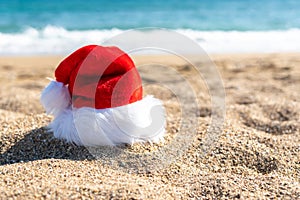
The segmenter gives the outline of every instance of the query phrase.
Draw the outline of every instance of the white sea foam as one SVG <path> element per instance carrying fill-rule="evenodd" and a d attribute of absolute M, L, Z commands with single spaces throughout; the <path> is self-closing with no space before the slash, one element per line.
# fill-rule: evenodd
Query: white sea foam
<path fill-rule="evenodd" d="M 48 26 L 40 30 L 32 28 L 29 28 L 24 31 L 25 32 L 9 34 L 5 33 L 0 33 L 0 55 L 22 55 L 45 54 L 64 54 L 69 53 L 75 49 L 84 45 L 89 44 L 100 44 L 107 39 L 122 32 L 122 31 L 117 29 L 107 30 L 97 30 L 75 31 L 69 31 L 60 27 Z"/>
<path fill-rule="evenodd" d="M 82 30 L 70 31 L 60 27 L 51 26 L 47 26 L 43 29 L 28 28 L 24 31 L 19 33 L 0 33 L 0 55 L 23 55 L 46 54 L 67 54 L 84 45 L 91 44 L 100 44 L 114 36 L 120 34 L 124 31 L 119 29 L 103 30 Z M 278 31 L 204 31 L 200 31 L 185 29 L 178 29 L 177 32 L 184 35 L 198 43 L 207 53 L 261 53 L 284 52 L 300 52 L 300 29 L 294 29 Z"/>
<path fill-rule="evenodd" d="M 273 31 L 247 31 L 243 32 L 239 31 L 209 31 L 179 30 L 177 31 L 183 34 L 198 42 L 199 45 L 209 53 L 263 53 L 286 52 L 300 52 L 300 29 L 289 29 L 291 30 Z"/>

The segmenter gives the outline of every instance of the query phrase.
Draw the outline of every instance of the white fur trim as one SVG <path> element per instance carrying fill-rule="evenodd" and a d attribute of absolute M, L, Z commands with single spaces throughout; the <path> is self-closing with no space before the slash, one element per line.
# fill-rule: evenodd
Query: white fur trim
<path fill-rule="evenodd" d="M 55 137 L 80 145 L 89 146 L 98 146 L 115 145 L 123 143 L 131 144 L 137 142 L 152 142 L 156 143 L 164 140 L 165 126 L 165 111 L 161 101 L 151 96 L 146 96 L 144 99 L 127 105 L 113 108 L 101 109 L 96 109 L 85 107 L 79 109 L 70 107 L 66 108 L 64 111 L 57 115 L 49 127 L 54 133 Z"/>
<path fill-rule="evenodd" d="M 63 83 L 52 80 L 46 88 L 42 92 L 40 100 L 45 109 L 47 114 L 51 114 L 52 115 L 57 116 L 67 108 L 70 106 L 71 98 L 70 100 L 70 95 L 68 89 Z"/>

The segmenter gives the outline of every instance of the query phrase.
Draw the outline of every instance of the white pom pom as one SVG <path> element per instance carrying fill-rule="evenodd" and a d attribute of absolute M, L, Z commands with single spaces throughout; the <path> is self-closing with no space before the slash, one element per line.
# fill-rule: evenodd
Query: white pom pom
<path fill-rule="evenodd" d="M 45 109 L 47 114 L 51 114 L 55 116 L 58 116 L 59 114 L 70 106 L 71 99 L 70 96 L 68 89 L 63 83 L 52 80 L 46 88 L 42 92 L 40 100 Z"/>

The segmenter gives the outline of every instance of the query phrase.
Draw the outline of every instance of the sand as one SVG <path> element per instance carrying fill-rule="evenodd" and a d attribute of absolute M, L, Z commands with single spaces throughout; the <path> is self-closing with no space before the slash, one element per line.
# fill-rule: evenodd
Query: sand
<path fill-rule="evenodd" d="M 248 198 L 261 199 L 281 198 L 292 199 L 300 198 L 300 62 L 300 54 L 255 54 L 251 55 L 215 55 L 211 56 L 220 74 L 226 93 L 226 115 L 222 130 L 211 144 L 210 148 L 203 150 L 208 138 L 209 128 L 213 126 L 210 118 L 215 115 L 211 102 L 210 93 L 221 88 L 208 88 L 204 81 L 190 64 L 180 59 L 169 56 L 141 56 L 133 58 L 138 66 L 147 64 L 151 68 L 139 68 L 144 80 L 146 94 L 153 94 L 164 101 L 167 113 L 167 133 L 165 143 L 156 145 L 149 144 L 117 147 L 118 151 L 125 152 L 118 157 L 113 148 L 99 148 L 96 155 L 94 150 L 75 146 L 56 139 L 45 128 L 52 118 L 46 115 L 39 101 L 40 91 L 49 83 L 45 77 L 53 77 L 53 72 L 62 57 L 0 57 L 0 191 L 0 199 L 14 198 L 18 199 L 39 198 L 82 199 L 87 198 L 102 199 L 187 199 L 191 198 L 218 199 L 244 199 Z M 189 92 L 183 88 L 184 82 L 189 82 L 197 97 L 199 108 L 191 110 L 191 105 L 197 101 L 192 99 L 185 105 L 179 104 L 182 97 L 175 94 L 164 86 L 172 86 L 180 92 Z M 151 161 L 151 155 L 178 140 L 187 142 L 189 146 L 180 146 L 180 141 L 169 149 L 172 156 L 161 157 L 161 162 Z M 183 108 L 189 109 L 185 116 L 193 116 L 196 121 L 186 122 L 185 126 L 194 125 L 193 134 L 188 133 L 182 124 Z M 184 78 L 180 80 L 170 70 L 158 71 L 155 65 L 163 63 L 169 69 L 175 69 Z M 201 62 L 200 56 L 194 56 L 195 62 Z M 152 84 L 161 79 L 168 81 L 158 84 Z M 134 159 L 129 161 L 126 156 L 131 155 Z"/>

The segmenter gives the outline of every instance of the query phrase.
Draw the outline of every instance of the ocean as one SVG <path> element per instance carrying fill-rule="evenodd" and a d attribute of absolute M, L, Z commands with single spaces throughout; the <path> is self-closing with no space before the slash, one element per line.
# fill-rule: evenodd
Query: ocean
<path fill-rule="evenodd" d="M 140 0 L 114 1 L 90 0 L 54 0 L 50 1 L 44 0 L 0 0 L 0 55 L 24 55 L 47 54 L 66 54 L 81 46 L 88 44 L 102 44 L 105 40 L 131 29 L 150 27 L 169 29 L 183 35 L 197 43 L 208 53 L 245 53 L 300 52 L 300 0 L 263 0 L 259 1 L 249 0 L 158 0 L 144 1 Z"/>

